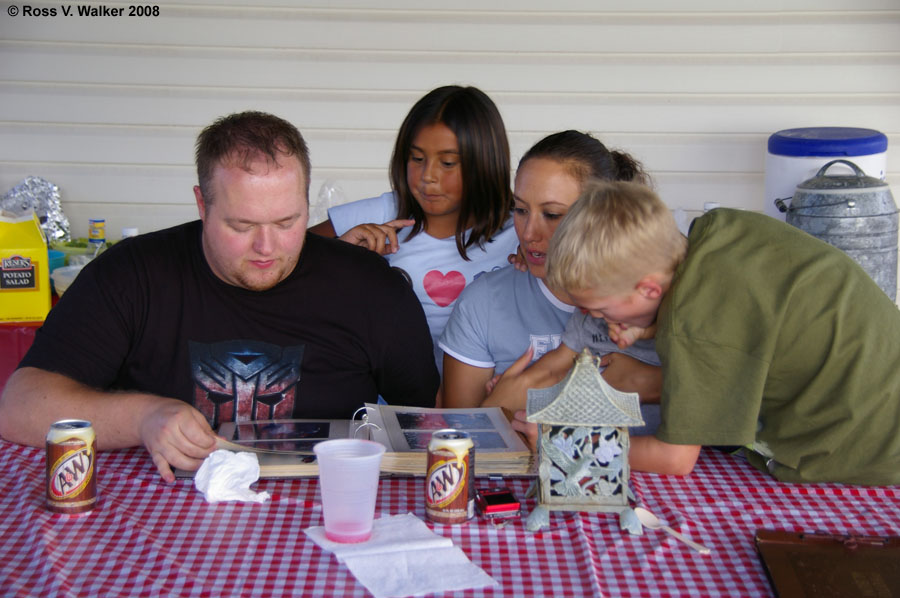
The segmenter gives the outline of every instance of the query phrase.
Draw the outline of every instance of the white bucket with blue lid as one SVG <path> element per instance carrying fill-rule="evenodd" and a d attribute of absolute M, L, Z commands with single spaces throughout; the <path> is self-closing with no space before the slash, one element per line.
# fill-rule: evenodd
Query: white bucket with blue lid
<path fill-rule="evenodd" d="M 766 161 L 764 213 L 784 221 L 786 215 L 779 211 L 774 202 L 778 199 L 791 198 L 799 184 L 815 176 L 822 166 L 835 159 L 848 159 L 864 171 L 866 175 L 884 180 L 886 175 L 887 161 L 886 156 L 888 141 L 884 134 L 872 129 L 845 127 L 811 127 L 780 130 L 768 138 L 768 152 Z M 839 170 L 843 166 L 837 165 L 833 174 L 854 174 L 849 168 L 844 173 Z"/>

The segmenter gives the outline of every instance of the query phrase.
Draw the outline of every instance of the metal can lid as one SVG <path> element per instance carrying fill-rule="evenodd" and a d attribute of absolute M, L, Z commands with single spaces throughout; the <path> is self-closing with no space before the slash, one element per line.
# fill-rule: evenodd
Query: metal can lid
<path fill-rule="evenodd" d="M 852 161 L 837 159 L 829 162 L 821 167 L 814 177 L 806 180 L 797 185 L 797 189 L 850 191 L 855 190 L 879 190 L 888 188 L 888 184 L 883 180 L 866 175 L 864 171 Z M 832 165 L 842 164 L 852 170 L 852 174 L 845 174 L 840 172 L 836 174 L 826 174 Z"/>
<path fill-rule="evenodd" d="M 62 430 L 79 430 L 92 427 L 92 423 L 86 420 L 69 419 L 57 421 L 51 424 L 51 429 Z"/>
<path fill-rule="evenodd" d="M 432 432 L 432 438 L 428 448 L 434 450 L 441 448 L 445 448 L 456 451 L 472 448 L 474 445 L 470 433 L 460 430 L 452 429 L 443 429 Z"/>

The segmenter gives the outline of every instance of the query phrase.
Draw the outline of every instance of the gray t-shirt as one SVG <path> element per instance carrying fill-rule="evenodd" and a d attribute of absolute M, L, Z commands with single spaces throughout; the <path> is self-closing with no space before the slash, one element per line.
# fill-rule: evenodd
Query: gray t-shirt
<path fill-rule="evenodd" d="M 586 347 L 595 355 L 600 356 L 613 352 L 623 353 L 650 365 L 659 366 L 660 361 L 655 349 L 655 340 L 640 340 L 624 350 L 620 349 L 610 338 L 607 323 L 602 319 L 593 317 L 577 309 L 568 321 L 561 341 L 572 350 L 579 353 Z"/>
<path fill-rule="evenodd" d="M 561 333 L 575 308 L 554 297 L 542 281 L 527 273 L 520 272 L 510 265 L 497 271 L 483 274 L 463 291 L 443 332 L 438 345 L 444 352 L 462 362 L 479 368 L 493 368 L 495 374 L 501 374 L 531 346 L 534 350 L 533 360 L 558 347 L 561 340 Z"/>
<path fill-rule="evenodd" d="M 561 342 L 571 349 L 579 353 L 586 347 L 595 355 L 600 356 L 613 352 L 623 353 L 650 365 L 660 366 L 660 360 L 655 350 L 655 340 L 638 340 L 631 346 L 622 350 L 610 339 L 608 327 L 604 320 L 576 310 L 568 321 Z M 641 403 L 641 413 L 646 425 L 630 429 L 631 436 L 649 435 L 654 434 L 660 423 L 660 405 L 656 403 Z"/>

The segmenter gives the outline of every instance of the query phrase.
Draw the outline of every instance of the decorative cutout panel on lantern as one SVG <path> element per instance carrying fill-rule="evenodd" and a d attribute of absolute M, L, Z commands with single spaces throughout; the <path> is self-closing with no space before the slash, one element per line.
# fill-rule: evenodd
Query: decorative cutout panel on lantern
<path fill-rule="evenodd" d="M 643 425 L 637 393 L 624 393 L 613 388 L 603 379 L 597 360 L 586 349 L 578 358 L 566 378 L 552 388 L 528 390 L 527 421 L 539 424 L 538 455 L 539 507 L 552 510 L 601 511 L 621 511 L 628 507 L 630 469 L 628 464 L 629 438 L 628 427 Z"/>

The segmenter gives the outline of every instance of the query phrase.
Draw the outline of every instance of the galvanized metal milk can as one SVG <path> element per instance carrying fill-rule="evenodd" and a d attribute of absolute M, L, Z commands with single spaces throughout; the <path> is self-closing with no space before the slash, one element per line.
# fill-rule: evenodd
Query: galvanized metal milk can
<path fill-rule="evenodd" d="M 779 209 L 787 212 L 787 222 L 844 251 L 863 267 L 892 300 L 896 300 L 898 257 L 898 210 L 888 186 L 883 180 L 868 176 L 854 163 L 846 160 L 834 160 L 822 166 L 815 176 L 798 185 L 788 208 L 779 204 Z M 855 172 L 851 175 L 827 176 L 826 171 L 835 163 L 844 163 Z"/>

